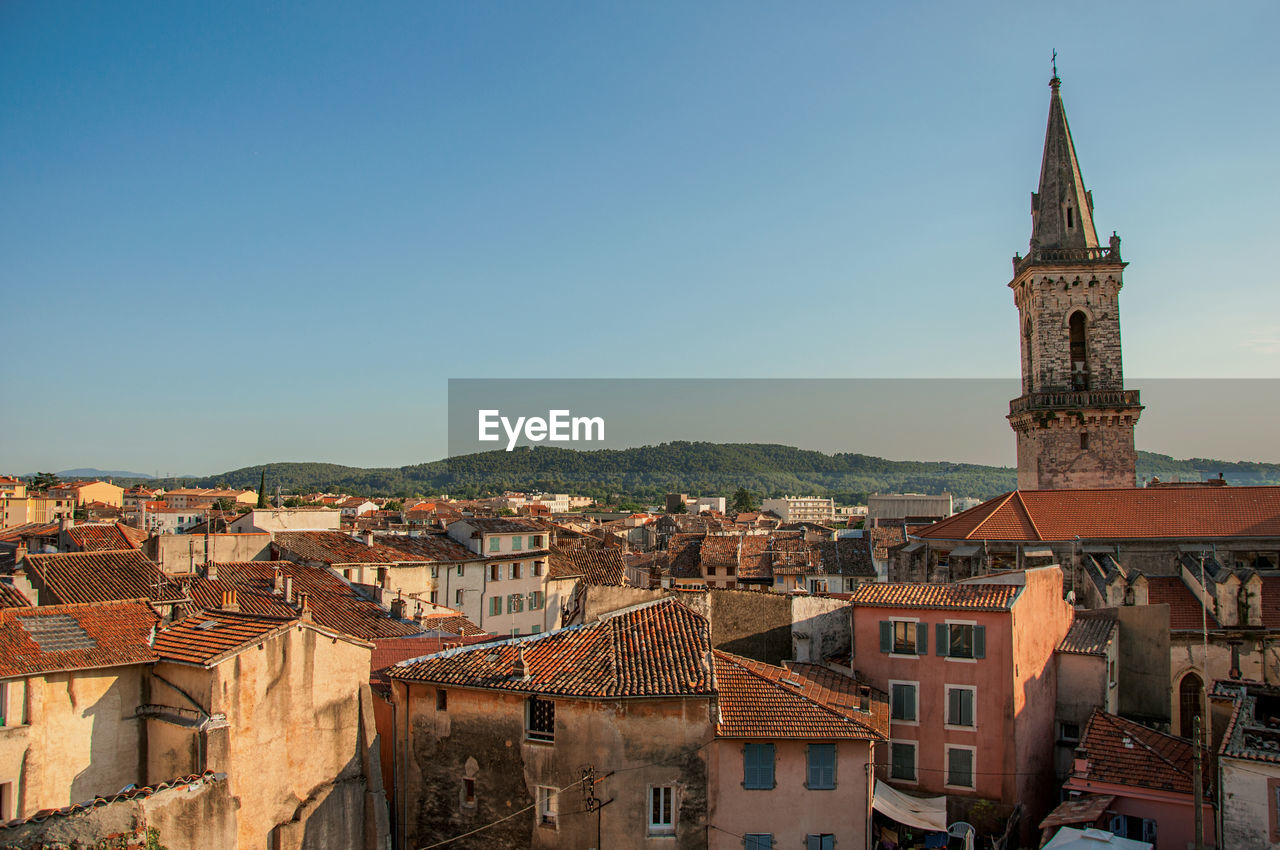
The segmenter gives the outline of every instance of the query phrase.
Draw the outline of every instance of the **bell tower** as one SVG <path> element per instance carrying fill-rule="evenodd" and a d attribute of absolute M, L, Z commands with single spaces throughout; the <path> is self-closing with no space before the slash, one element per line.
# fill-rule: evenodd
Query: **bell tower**
<path fill-rule="evenodd" d="M 1032 231 L 1028 255 L 1013 257 L 1014 276 L 1010 284 L 1019 313 L 1022 395 L 1010 403 L 1009 421 L 1017 437 L 1018 489 L 1136 487 L 1134 428 L 1142 410 L 1138 391 L 1123 389 L 1118 297 L 1126 264 L 1120 258 L 1120 238 L 1113 233 L 1106 247 L 1099 245 L 1093 221 L 1093 198 L 1085 188 L 1060 94 L 1060 82 L 1055 67 L 1038 191 L 1031 195 Z"/>

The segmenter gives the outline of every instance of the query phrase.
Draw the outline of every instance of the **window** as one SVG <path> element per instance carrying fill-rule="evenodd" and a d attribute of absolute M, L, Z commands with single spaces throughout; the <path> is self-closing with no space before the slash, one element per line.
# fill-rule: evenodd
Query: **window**
<path fill-rule="evenodd" d="M 436 691 L 436 711 L 447 711 L 447 690 L 438 688 Z"/>
<path fill-rule="evenodd" d="M 544 567 L 544 561 L 534 561 L 532 565 L 532 576 L 539 577 L 543 575 Z"/>
<path fill-rule="evenodd" d="M 948 686 L 946 687 L 947 701 L 946 725 L 951 726 L 973 728 L 975 724 L 975 710 L 976 688 L 968 686 Z"/>
<path fill-rule="evenodd" d="M 431 566 L 431 577 L 434 579 L 438 578 L 438 570 L 439 570 L 438 566 Z"/>
<path fill-rule="evenodd" d="M 968 788 L 974 788 L 974 763 L 975 749 L 966 747 L 952 746 L 946 746 L 946 785 L 951 787 Z"/>
<path fill-rule="evenodd" d="M 489 537 L 489 551 L 492 553 L 500 552 L 500 538 L 496 537 Z"/>
<path fill-rule="evenodd" d="M 985 657 L 985 627 L 969 623 L 952 622 L 937 625 L 937 655 L 960 659 L 979 659 Z"/>
<path fill-rule="evenodd" d="M 0 727 L 9 725 L 7 721 L 8 716 L 9 684 L 6 682 L 0 682 Z M 5 822 L 2 818 L 0 823 Z"/>
<path fill-rule="evenodd" d="M 476 804 L 476 787 L 474 778 L 465 778 L 463 781 L 462 798 L 462 803 L 464 807 L 474 807 Z"/>
<path fill-rule="evenodd" d="M 460 577 L 464 575 L 464 565 L 460 564 L 456 568 L 456 575 Z"/>
<path fill-rule="evenodd" d="M 650 789 L 649 816 L 648 830 L 650 834 L 659 833 L 674 833 L 674 786 L 655 786 Z"/>
<path fill-rule="evenodd" d="M 915 723 L 917 719 L 917 698 L 918 684 L 914 682 L 896 682 L 890 681 L 891 720 Z"/>
<path fill-rule="evenodd" d="M 502 577 L 502 570 L 500 564 L 490 564 L 489 579 L 492 581 L 499 581 Z"/>
<path fill-rule="evenodd" d="M 528 606 L 530 610 L 539 610 L 543 608 L 545 603 L 543 591 L 533 591 L 528 594 Z"/>
<path fill-rule="evenodd" d="M 910 656 L 927 654 L 927 630 L 915 621 L 897 620 L 888 620 L 880 622 L 880 632 L 881 652 Z"/>
<path fill-rule="evenodd" d="M 489 614 L 492 616 L 500 615 L 502 612 L 502 598 L 499 596 L 494 596 L 490 598 Z"/>
<path fill-rule="evenodd" d="M 554 728 L 555 706 L 553 701 L 532 697 L 527 701 L 526 736 L 529 740 L 544 741 L 554 741 Z"/>
<path fill-rule="evenodd" d="M 531 629 L 530 634 L 534 635 L 542 633 L 542 625 L 533 625 Z"/>
<path fill-rule="evenodd" d="M 530 548 L 542 548 L 543 544 L 543 539 L 541 535 L 535 535 L 530 537 Z"/>
<path fill-rule="evenodd" d="M 915 742 L 893 741 L 890 745 L 890 756 L 891 760 L 890 773 L 890 778 L 900 780 L 913 782 L 917 780 L 916 769 L 917 746 Z"/>
<path fill-rule="evenodd" d="M 806 850 L 834 850 L 835 844 L 834 834 L 810 834 L 806 836 Z"/>
<path fill-rule="evenodd" d="M 455 595 L 454 600 L 456 605 L 463 605 L 464 590 L 460 588 L 455 590 Z"/>
<path fill-rule="evenodd" d="M 537 823 L 541 826 L 555 826 L 557 813 L 557 791 L 554 787 L 542 786 L 537 786 Z"/>
<path fill-rule="evenodd" d="M 1080 731 L 1079 724 L 1063 721 L 1059 721 L 1058 726 L 1058 739 L 1060 743 L 1071 744 L 1075 744 L 1079 742 L 1080 738 Z"/>
<path fill-rule="evenodd" d="M 744 850 L 773 850 L 773 834 L 748 833 L 744 835 Z"/>
<path fill-rule="evenodd" d="M 523 548 L 523 537 L 518 535 L 512 537 L 512 551 L 517 551 Z"/>
<path fill-rule="evenodd" d="M 438 604 L 438 591 L 432 590 L 429 595 L 429 600 L 431 604 Z"/>
<path fill-rule="evenodd" d="M 743 746 L 744 777 L 743 784 L 744 789 L 757 790 L 771 789 L 775 787 L 774 771 L 775 757 L 773 744 L 748 743 Z"/>
<path fill-rule="evenodd" d="M 507 610 L 508 614 L 523 611 L 524 605 L 524 598 L 523 594 L 518 593 L 507 596 Z"/>
<path fill-rule="evenodd" d="M 836 788 L 836 744 L 810 744 L 807 749 L 807 788 L 814 790 L 829 790 Z"/>
<path fill-rule="evenodd" d="M 1129 815 L 1113 815 L 1109 824 L 1111 832 L 1118 837 L 1153 843 L 1156 843 L 1157 824 L 1156 820 Z"/>
<path fill-rule="evenodd" d="M 1088 436 L 1087 432 L 1081 432 L 1079 436 L 1080 438 L 1080 450 L 1087 450 L 1089 446 L 1088 443 Z"/>
<path fill-rule="evenodd" d="M 522 566 L 521 563 L 517 562 L 510 565 L 510 579 L 521 579 Z"/>

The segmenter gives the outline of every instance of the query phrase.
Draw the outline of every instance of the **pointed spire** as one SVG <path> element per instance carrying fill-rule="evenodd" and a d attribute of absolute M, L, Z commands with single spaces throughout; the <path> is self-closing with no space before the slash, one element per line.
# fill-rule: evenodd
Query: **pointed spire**
<path fill-rule="evenodd" d="M 1092 196 L 1085 188 L 1060 94 L 1061 81 L 1057 75 L 1055 54 L 1054 74 L 1049 84 L 1052 91 L 1043 154 L 1039 190 L 1032 195 L 1033 230 L 1031 240 L 1031 255 L 1035 254 L 1037 248 L 1060 249 L 1097 248 L 1098 243 L 1092 215 Z"/>

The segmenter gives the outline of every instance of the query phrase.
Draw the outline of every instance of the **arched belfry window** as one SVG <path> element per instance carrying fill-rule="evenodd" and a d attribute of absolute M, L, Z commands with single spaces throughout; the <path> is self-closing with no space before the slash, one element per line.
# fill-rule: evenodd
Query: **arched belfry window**
<path fill-rule="evenodd" d="M 1179 687 L 1179 723 L 1180 735 L 1185 738 L 1194 738 L 1194 733 L 1193 719 L 1202 715 L 1203 703 L 1203 682 L 1195 672 L 1184 675 Z"/>
<path fill-rule="evenodd" d="M 1076 310 L 1069 318 L 1069 346 L 1071 365 L 1071 371 L 1073 388 L 1077 390 L 1087 390 L 1089 386 L 1089 376 L 1087 352 L 1087 319 L 1084 313 Z"/>

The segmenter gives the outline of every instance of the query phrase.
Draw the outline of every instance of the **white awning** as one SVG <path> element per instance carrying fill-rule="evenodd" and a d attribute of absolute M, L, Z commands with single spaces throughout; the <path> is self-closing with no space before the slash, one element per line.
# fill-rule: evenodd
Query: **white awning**
<path fill-rule="evenodd" d="M 946 797 L 915 797 L 900 792 L 880 780 L 876 780 L 873 798 L 873 808 L 895 821 L 904 825 L 932 831 L 947 832 L 946 805 Z"/>
<path fill-rule="evenodd" d="M 949 553 L 951 557 L 970 557 L 980 552 L 982 547 L 978 544 L 964 544 L 955 548 Z"/>
<path fill-rule="evenodd" d="M 904 547 L 902 551 L 905 553 L 911 553 L 917 551 L 925 546 L 925 542 L 918 540 L 913 540 Z"/>
<path fill-rule="evenodd" d="M 1028 547 L 1023 549 L 1023 556 L 1028 558 L 1055 557 L 1052 549 L 1048 547 Z"/>

